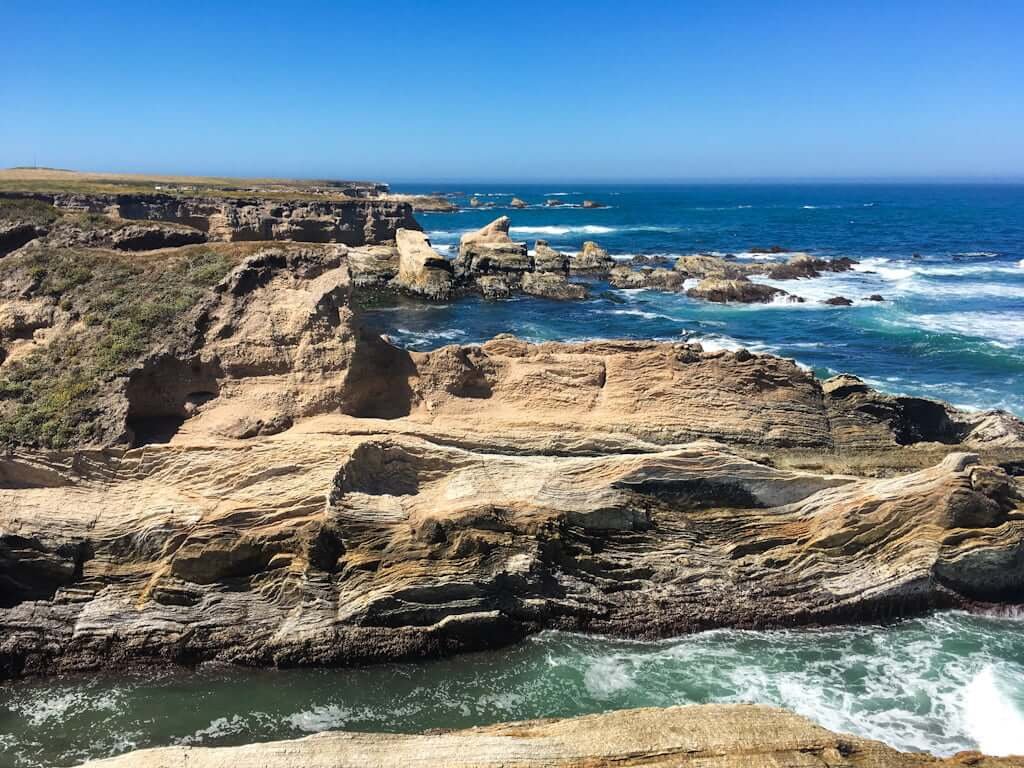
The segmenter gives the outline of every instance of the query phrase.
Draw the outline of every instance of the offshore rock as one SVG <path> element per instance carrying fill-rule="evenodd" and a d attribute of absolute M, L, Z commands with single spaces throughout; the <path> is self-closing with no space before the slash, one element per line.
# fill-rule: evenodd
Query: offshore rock
<path fill-rule="evenodd" d="M 962 753 L 944 760 L 924 753 L 902 753 L 880 742 L 844 734 L 835 734 L 803 717 L 778 708 L 745 704 L 709 704 L 694 706 L 624 710 L 564 719 L 535 720 L 416 735 L 349 732 L 326 732 L 294 740 L 215 748 L 179 746 L 143 750 L 85 764 L 90 768 L 270 768 L 335 768 L 362 766 L 381 768 L 414 768 L 418 766 L 445 766 L 449 768 L 629 768 L 756 768 L 760 766 L 787 766 L 793 768 L 930 768 L 1024 766 L 1024 758 L 989 758 L 976 753 Z"/>
<path fill-rule="evenodd" d="M 570 263 L 570 272 L 577 274 L 589 274 L 600 275 L 607 274 L 615 265 L 615 260 L 602 248 L 592 241 L 585 241 L 583 245 L 581 251 L 572 256 Z"/>
<path fill-rule="evenodd" d="M 727 261 L 719 257 L 702 255 L 681 256 L 675 263 L 674 268 L 688 277 L 701 279 L 710 278 L 721 280 L 743 280 L 751 270 L 743 265 Z"/>
<path fill-rule="evenodd" d="M 528 203 L 517 197 L 513 197 L 508 206 L 517 209 L 523 209 L 528 207 Z"/>
<path fill-rule="evenodd" d="M 569 268 L 569 256 L 550 247 L 547 241 L 538 239 L 535 244 L 534 255 L 534 271 L 539 272 L 553 272 L 568 276 Z"/>
<path fill-rule="evenodd" d="M 646 288 L 667 291 L 676 291 L 682 288 L 686 276 L 678 271 L 662 268 L 643 268 L 639 270 L 634 270 L 627 266 L 617 266 L 611 270 L 608 280 L 613 287 L 627 289 Z"/>
<path fill-rule="evenodd" d="M 701 280 L 696 287 L 687 290 L 687 295 L 693 298 L 699 298 L 709 301 L 723 303 L 731 302 L 748 303 L 767 303 L 778 297 L 788 295 L 786 291 L 765 284 L 755 283 L 744 277 L 730 279 L 714 278 L 706 278 Z"/>
<path fill-rule="evenodd" d="M 459 255 L 454 265 L 456 275 L 463 279 L 470 279 L 482 275 L 498 273 L 521 273 L 532 269 L 532 264 L 528 254 L 526 243 L 513 241 L 509 235 L 510 221 L 507 216 L 502 216 L 477 231 L 465 234 L 460 239 Z"/>

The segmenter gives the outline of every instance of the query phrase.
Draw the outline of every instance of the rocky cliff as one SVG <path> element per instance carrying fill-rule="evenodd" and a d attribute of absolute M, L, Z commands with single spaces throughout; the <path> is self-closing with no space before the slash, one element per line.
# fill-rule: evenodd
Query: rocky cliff
<path fill-rule="evenodd" d="M 966 752 L 944 760 L 925 754 L 900 752 L 876 741 L 833 733 L 801 717 L 772 707 L 745 705 L 706 705 L 660 709 L 637 709 L 567 719 L 531 721 L 420 735 L 376 734 L 352 732 L 324 733 L 296 740 L 223 748 L 176 747 L 145 750 L 86 764 L 91 768 L 168 768 L 187 765 L 191 768 L 316 768 L 438 766 L 453 768 L 584 768 L 620 768 L 626 766 L 644 766 L 648 768 L 753 768 L 759 766 L 785 766 L 789 768 L 913 768 L 1023 766 L 1023 758 L 993 758 Z"/>
<path fill-rule="evenodd" d="M 66 212 L 100 214 L 119 220 L 169 222 L 194 228 L 211 240 L 232 242 L 243 241 L 287 240 L 300 242 L 337 243 L 355 246 L 393 241 L 398 228 L 419 229 L 409 201 L 403 198 L 361 196 L 342 199 L 320 199 L 312 198 L 279 199 L 272 197 L 248 196 L 233 197 L 222 195 L 211 197 L 156 193 L 113 194 L 109 193 L 0 193 L 9 199 L 34 199 Z M 0 232 L 0 245 L 5 236 Z"/>
<path fill-rule="evenodd" d="M 820 382 L 788 360 L 746 352 L 706 352 L 698 345 L 639 342 L 531 345 L 508 336 L 477 345 L 410 354 L 362 330 L 350 303 L 350 263 L 368 254 L 338 245 L 191 246 L 158 253 L 149 268 L 102 249 L 46 254 L 35 245 L 5 259 L 8 308 L 37 302 L 51 314 L 8 346 L 0 421 L 9 447 L 0 462 L 0 668 L 5 676 L 167 661 L 187 663 L 210 659 L 262 665 L 344 664 L 432 655 L 503 644 L 547 626 L 649 637 L 720 626 L 774 626 L 861 620 L 912 614 L 929 608 L 1024 600 L 1024 503 L 1013 471 L 1024 456 L 1024 424 L 1005 413 L 964 413 L 930 400 L 884 396 L 852 376 Z M 66 427 L 62 451 L 31 444 L 38 407 L 33 391 L 54 399 L 54 420 L 87 395 L 80 420 Z M 113 313 L 135 319 L 139 328 L 89 324 L 116 285 L 138 287 L 148 301 L 122 296 Z M 81 394 L 60 363 L 71 349 L 103 376 Z M 136 356 L 111 359 L 107 348 L 131 332 Z M 88 276 L 72 271 L 90 257 Z"/>

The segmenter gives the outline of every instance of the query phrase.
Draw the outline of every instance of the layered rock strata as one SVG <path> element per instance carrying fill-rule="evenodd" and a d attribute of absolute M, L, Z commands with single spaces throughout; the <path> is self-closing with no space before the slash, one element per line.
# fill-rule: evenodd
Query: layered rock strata
<path fill-rule="evenodd" d="M 165 194 L 11 194 L 5 196 L 43 201 L 63 211 L 102 214 L 118 219 L 156 221 L 185 225 L 200 231 L 213 241 L 287 240 L 305 242 L 330 242 L 356 246 L 394 241 L 397 228 L 420 230 L 408 201 L 383 197 L 354 197 L 350 199 L 307 199 L 281 200 L 255 197 L 193 197 Z"/>
<path fill-rule="evenodd" d="M 851 376 L 820 383 L 790 361 L 746 352 L 704 352 L 698 345 L 633 342 L 533 345 L 505 336 L 481 345 L 410 354 L 360 330 L 348 302 L 348 256 L 340 245 L 260 250 L 238 265 L 195 312 L 192 332 L 164 344 L 112 389 L 107 400 L 110 445 L 55 452 L 11 446 L 0 462 L 0 668 L 5 676 L 167 661 L 189 663 L 207 659 L 262 665 L 347 664 L 434 655 L 505 644 L 546 626 L 649 638 L 720 626 L 784 626 L 908 615 L 933 607 L 1024 599 L 1024 510 L 1017 481 L 1003 470 L 1024 458 L 1024 425 L 1006 413 L 968 414 L 928 400 L 882 396 Z"/>

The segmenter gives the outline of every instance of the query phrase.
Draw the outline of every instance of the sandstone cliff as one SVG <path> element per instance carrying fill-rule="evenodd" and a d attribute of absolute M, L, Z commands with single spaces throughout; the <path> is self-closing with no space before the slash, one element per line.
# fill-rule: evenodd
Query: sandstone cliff
<path fill-rule="evenodd" d="M 231 197 L 227 196 L 210 197 L 155 193 L 120 194 L 36 193 L 0 193 L 5 198 L 38 200 L 66 212 L 100 214 L 116 219 L 166 222 L 188 226 L 202 232 L 211 240 L 226 241 L 286 240 L 303 242 L 338 243 L 355 246 L 393 241 L 398 228 L 419 229 L 409 202 L 402 198 L 372 197 L 354 197 L 350 199 L 279 199 L 250 196 Z"/>

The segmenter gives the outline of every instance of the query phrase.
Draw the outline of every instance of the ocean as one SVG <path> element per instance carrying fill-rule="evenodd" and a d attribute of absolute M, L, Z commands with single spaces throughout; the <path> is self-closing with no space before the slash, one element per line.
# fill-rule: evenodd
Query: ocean
<path fill-rule="evenodd" d="M 568 253 L 591 239 L 622 260 L 638 255 L 676 256 L 695 253 L 734 254 L 741 260 L 787 257 L 751 253 L 751 249 L 777 246 L 788 252 L 805 251 L 824 258 L 846 256 L 859 262 L 852 272 L 774 284 L 807 300 L 804 304 L 718 305 L 651 290 L 615 290 L 596 282 L 587 301 L 563 303 L 528 296 L 493 302 L 471 297 L 441 305 L 387 300 L 365 312 L 367 321 L 402 346 L 425 351 L 448 343 L 478 343 L 503 332 L 537 341 L 618 338 L 700 341 L 706 348 L 745 348 L 791 357 L 823 378 L 841 372 L 854 373 L 885 392 L 943 399 L 965 408 L 1004 409 L 1024 417 L 1024 185 L 766 184 L 732 185 L 423 185 L 395 186 L 398 192 L 463 192 L 495 207 L 472 210 L 463 196 L 459 212 L 416 214 L 438 252 L 454 257 L 460 235 L 505 214 L 512 219 L 512 236 L 533 244 L 539 238 Z M 820 302 L 833 296 L 854 300 L 851 307 L 831 307 Z M 530 204 L 525 210 L 508 207 L 513 195 Z M 606 208 L 582 208 L 583 199 L 605 203 Z M 884 302 L 867 301 L 871 294 L 882 295 Z M 564 205 L 548 207 L 546 200 L 561 200 Z"/>
<path fill-rule="evenodd" d="M 74 765 L 83 759 L 167 744 L 230 745 L 297 737 L 324 730 L 415 732 L 542 717 L 559 717 L 631 707 L 720 702 L 758 702 L 785 706 L 834 730 L 879 739 L 904 750 L 925 750 L 945 755 L 978 747 L 991 754 L 1024 753 L 1024 637 L 1020 619 L 949 612 L 889 625 L 770 631 L 717 630 L 660 642 L 632 642 L 554 632 L 532 636 L 515 647 L 419 663 L 391 664 L 355 669 L 249 670 L 207 664 L 190 675 L 169 667 L 128 675 L 105 674 L 23 681 L 0 689 L 0 755 L 12 755 L 15 768 Z"/>

